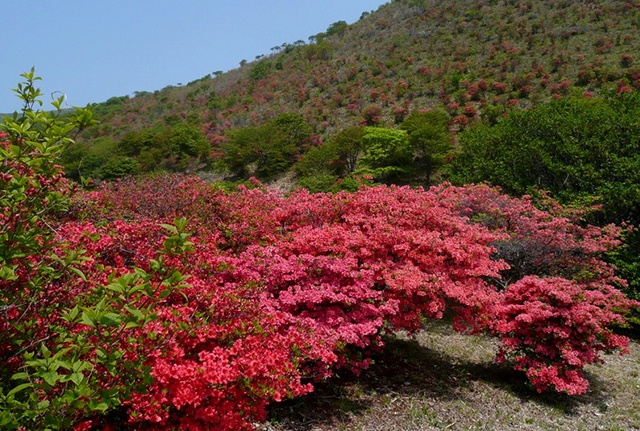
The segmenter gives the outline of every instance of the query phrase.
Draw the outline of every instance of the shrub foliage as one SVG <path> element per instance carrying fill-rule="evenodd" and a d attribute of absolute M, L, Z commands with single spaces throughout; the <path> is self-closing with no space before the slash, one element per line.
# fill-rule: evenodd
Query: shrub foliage
<path fill-rule="evenodd" d="M 488 181 L 513 194 L 533 193 L 537 187 L 546 190 L 562 203 L 571 205 L 598 204 L 601 208 L 591 216 L 591 221 L 599 224 L 627 222 L 637 226 L 640 222 L 640 109 L 640 96 L 638 92 L 622 93 L 603 98 L 570 98 L 560 100 L 525 111 L 512 111 L 496 124 L 479 124 L 460 134 L 461 151 L 450 166 L 450 177 L 459 184 Z M 616 252 L 614 259 L 631 285 L 630 291 L 637 295 L 640 290 L 640 264 L 638 256 L 640 237 L 637 230 L 628 235 L 625 248 Z"/>

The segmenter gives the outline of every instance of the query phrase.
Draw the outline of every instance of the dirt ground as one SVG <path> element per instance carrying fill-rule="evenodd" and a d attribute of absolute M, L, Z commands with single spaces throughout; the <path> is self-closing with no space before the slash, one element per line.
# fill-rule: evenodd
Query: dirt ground
<path fill-rule="evenodd" d="M 374 365 L 360 376 L 342 375 L 318 386 L 313 394 L 275 405 L 271 408 L 269 420 L 258 428 L 263 431 L 317 431 L 340 430 L 382 431 L 443 430 L 600 430 L 614 431 L 640 430 L 640 343 L 632 340 L 629 355 L 607 355 L 604 364 L 587 367 L 587 374 L 590 384 L 589 393 L 579 396 L 556 394 L 539 394 L 527 385 L 523 374 L 493 362 L 497 344 L 494 340 L 457 334 L 444 323 L 433 323 L 411 340 L 401 335 L 388 339 L 385 351 L 376 357 Z"/>

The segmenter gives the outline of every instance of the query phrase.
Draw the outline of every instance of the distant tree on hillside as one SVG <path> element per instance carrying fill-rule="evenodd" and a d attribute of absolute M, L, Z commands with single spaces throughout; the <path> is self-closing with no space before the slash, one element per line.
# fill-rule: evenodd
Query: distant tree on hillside
<path fill-rule="evenodd" d="M 326 31 L 326 35 L 329 36 L 338 35 L 342 35 L 345 31 L 348 26 L 346 22 L 344 21 L 337 21 L 330 25 Z"/>
<path fill-rule="evenodd" d="M 427 112 L 415 112 L 408 116 L 401 124 L 401 129 L 407 131 L 409 138 L 409 144 L 413 153 L 412 169 L 413 171 L 413 181 L 429 184 L 432 176 L 444 163 L 446 158 L 452 150 L 452 139 L 448 129 L 449 116 L 444 111 L 429 111 Z"/>
<path fill-rule="evenodd" d="M 236 129 L 227 134 L 228 141 L 222 147 L 225 163 L 234 174 L 241 177 L 247 175 L 250 164 L 255 164 L 255 174 L 259 179 L 267 180 L 284 171 L 293 165 L 301 155 L 309 149 L 312 130 L 300 114 L 281 114 L 261 126 Z"/>

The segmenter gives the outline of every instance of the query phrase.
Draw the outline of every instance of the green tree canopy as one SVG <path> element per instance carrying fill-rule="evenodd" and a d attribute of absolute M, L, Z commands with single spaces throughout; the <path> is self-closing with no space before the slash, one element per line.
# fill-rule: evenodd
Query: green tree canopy
<path fill-rule="evenodd" d="M 450 166 L 448 177 L 454 182 L 460 184 L 487 181 L 499 186 L 513 194 L 531 193 L 535 187 L 547 190 L 563 203 L 580 205 L 595 199 L 602 205 L 602 211 L 591 216 L 589 221 L 597 223 L 624 222 L 640 225 L 640 95 L 636 92 L 591 99 L 579 97 L 558 100 L 526 111 L 513 111 L 493 125 L 481 123 L 460 134 L 461 151 Z M 640 234 L 636 231 L 627 238 L 625 247 L 617 252 L 615 262 L 630 285 L 630 294 L 640 297 Z"/>
<path fill-rule="evenodd" d="M 405 119 L 401 125 L 401 129 L 407 131 L 409 138 L 409 144 L 413 153 L 412 167 L 414 176 L 414 181 L 423 183 L 428 185 L 433 174 L 443 165 L 446 158 L 450 153 L 452 149 L 452 140 L 448 129 L 449 115 L 442 111 L 428 111 L 426 112 L 414 112 Z"/>
<path fill-rule="evenodd" d="M 274 118 L 261 126 L 236 129 L 227 134 L 228 141 L 223 147 L 225 163 L 236 176 L 246 176 L 249 170 L 249 165 L 255 164 L 255 174 L 258 178 L 267 180 L 291 167 L 310 146 L 310 141 L 313 131 L 300 114 L 291 114 L 285 113 Z"/>
<path fill-rule="evenodd" d="M 403 183 L 408 181 L 412 173 L 412 168 L 411 164 L 413 155 L 410 146 L 408 133 L 403 130 L 397 130 L 374 127 L 366 127 L 364 133 L 362 140 L 363 144 L 363 155 L 360 161 L 362 168 L 358 170 L 358 173 L 364 175 L 371 175 L 375 180 L 390 183 Z"/>
<path fill-rule="evenodd" d="M 508 192 L 516 194 L 530 193 L 533 187 L 545 189 L 564 202 L 573 203 L 595 195 L 601 199 L 606 220 L 619 222 L 626 221 L 640 222 L 640 96 L 635 93 L 596 99 L 576 98 L 563 99 L 525 111 L 514 111 L 494 125 L 480 124 L 460 134 L 461 151 L 451 166 L 450 178 L 457 183 L 465 183 L 487 181 L 502 187 Z"/>

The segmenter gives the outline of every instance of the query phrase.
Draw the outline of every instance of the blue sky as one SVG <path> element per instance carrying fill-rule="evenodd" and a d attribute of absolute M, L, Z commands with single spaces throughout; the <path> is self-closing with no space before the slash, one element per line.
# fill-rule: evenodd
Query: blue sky
<path fill-rule="evenodd" d="M 269 54 L 271 47 L 298 40 L 325 30 L 332 23 L 339 20 L 355 22 L 363 11 L 376 10 L 385 0 L 329 0 L 317 1 L 295 0 L 41 0 L 27 2 L 23 0 L 2 0 L 0 34 L 3 48 L 0 54 L 0 112 L 11 112 L 21 106 L 11 90 L 20 80 L 19 74 L 35 66 L 37 74 L 43 78 L 41 86 L 46 96 L 53 91 L 66 92 L 68 104 L 78 106 L 140 91 L 151 91 L 179 83 L 186 83 L 217 70 L 234 69 L 242 59 L 253 60 L 257 54 Z"/>

